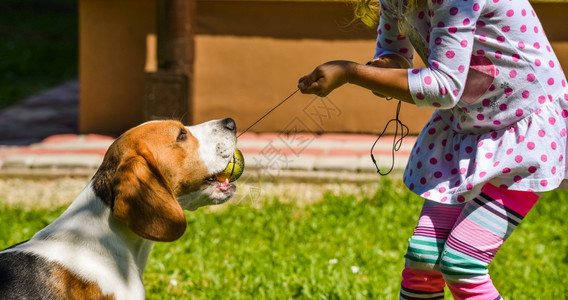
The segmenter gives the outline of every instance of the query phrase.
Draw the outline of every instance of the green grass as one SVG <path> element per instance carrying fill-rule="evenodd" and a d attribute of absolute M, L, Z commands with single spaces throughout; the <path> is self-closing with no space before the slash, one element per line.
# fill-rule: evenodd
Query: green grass
<path fill-rule="evenodd" d="M 68 80 L 76 78 L 78 73 L 78 0 L 1 0 L 0 5 L 0 52 L 3 56 L 0 60 L 0 109 L 7 107 L 31 95 Z"/>
<path fill-rule="evenodd" d="M 262 199 L 263 205 L 257 206 L 226 204 L 225 209 L 214 211 L 201 209 L 187 214 L 188 226 L 186 234 L 177 242 L 156 244 L 144 275 L 148 299 L 397 299 L 401 271 L 404 262 L 403 255 L 421 206 L 421 200 L 404 189 L 400 182 L 385 182 L 372 198 L 361 199 L 348 195 L 326 195 L 320 202 L 302 205 L 281 203 L 276 199 Z M 491 266 L 491 274 L 496 285 L 506 299 L 564 299 L 568 293 L 568 239 L 566 235 L 568 209 L 566 193 L 557 191 L 545 195 L 505 245 Z M 53 211 L 0 207 L 0 248 L 30 237 L 35 232 L 53 220 L 62 210 Z"/>

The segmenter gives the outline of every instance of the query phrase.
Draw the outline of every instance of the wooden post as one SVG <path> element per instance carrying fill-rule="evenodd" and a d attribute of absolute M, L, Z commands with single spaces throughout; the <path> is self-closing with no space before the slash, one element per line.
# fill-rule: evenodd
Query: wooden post
<path fill-rule="evenodd" d="M 195 22 L 196 0 L 158 0 L 158 30 L 157 45 L 149 36 L 147 54 L 155 55 L 153 49 L 157 48 L 157 70 L 153 72 L 155 58 L 148 57 L 146 68 L 147 72 L 144 120 L 165 119 L 177 119 L 187 124 L 192 122 L 191 114 L 194 66 L 194 48 Z"/>

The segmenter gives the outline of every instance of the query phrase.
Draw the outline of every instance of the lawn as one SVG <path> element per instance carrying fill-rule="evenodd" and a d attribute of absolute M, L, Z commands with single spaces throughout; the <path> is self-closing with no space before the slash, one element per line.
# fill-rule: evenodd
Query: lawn
<path fill-rule="evenodd" d="M 411 235 L 422 201 L 406 190 L 399 181 L 384 180 L 373 195 L 363 197 L 347 193 L 335 194 L 327 193 L 315 202 L 290 201 L 286 196 L 261 198 L 252 205 L 248 200 L 225 204 L 223 208 L 205 209 L 187 213 L 188 227 L 186 234 L 177 242 L 156 244 L 144 275 L 148 299 L 367 299 L 396 299 L 407 238 Z M 491 274 L 496 285 L 506 299 L 565 299 L 568 294 L 568 239 L 566 235 L 568 208 L 566 191 L 546 193 L 539 203 L 515 232 L 491 266 Z M 0 205 L 0 248 L 28 238 L 59 215 L 63 208 L 53 210 L 16 208 Z"/>

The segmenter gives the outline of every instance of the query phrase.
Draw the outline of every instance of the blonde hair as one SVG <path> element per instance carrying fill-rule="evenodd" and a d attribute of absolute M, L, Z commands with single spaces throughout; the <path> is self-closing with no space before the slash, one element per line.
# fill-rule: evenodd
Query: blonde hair
<path fill-rule="evenodd" d="M 380 7 L 378 0 L 353 0 L 354 10 L 354 18 L 361 21 L 365 25 L 369 27 L 376 27 L 379 21 L 378 14 Z"/>
<path fill-rule="evenodd" d="M 353 0 L 354 10 L 354 17 L 359 20 L 364 24 L 369 27 L 376 27 L 379 21 L 378 14 L 380 7 L 378 0 Z M 399 20 L 398 24 L 400 32 L 404 34 L 408 33 L 411 29 L 411 17 L 414 11 L 419 7 L 421 7 L 426 4 L 426 0 L 407 0 L 407 4 L 405 8 L 402 9 L 402 19 Z M 390 0 L 386 0 L 387 2 Z"/>

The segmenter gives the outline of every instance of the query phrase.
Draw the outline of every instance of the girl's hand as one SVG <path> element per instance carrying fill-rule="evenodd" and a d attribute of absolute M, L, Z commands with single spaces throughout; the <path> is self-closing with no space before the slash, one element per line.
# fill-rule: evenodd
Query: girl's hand
<path fill-rule="evenodd" d="M 301 92 L 305 94 L 314 94 L 321 97 L 327 96 L 330 92 L 346 83 L 350 83 L 384 95 L 398 99 L 402 101 L 414 104 L 408 85 L 408 72 L 395 58 L 393 62 L 382 58 L 372 62 L 372 65 L 363 65 L 348 61 L 331 61 L 319 66 L 311 73 L 299 79 L 298 87 Z"/>
<path fill-rule="evenodd" d="M 335 89 L 341 86 L 349 81 L 349 75 L 356 64 L 356 63 L 349 61 L 343 61 L 340 60 L 336 61 L 331 61 L 319 66 L 311 73 L 300 78 L 299 80 L 298 87 L 303 94 L 314 94 L 324 98 Z"/>

